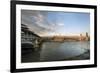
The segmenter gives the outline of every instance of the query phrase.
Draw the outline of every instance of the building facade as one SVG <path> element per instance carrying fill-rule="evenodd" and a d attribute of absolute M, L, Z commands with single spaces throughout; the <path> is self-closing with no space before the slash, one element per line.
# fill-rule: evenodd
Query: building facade
<path fill-rule="evenodd" d="M 21 40 L 22 42 L 26 41 L 33 42 L 37 39 L 41 37 L 39 36 L 33 32 L 29 30 L 30 29 L 26 26 L 28 25 L 22 24 L 21 25 Z"/>
<path fill-rule="evenodd" d="M 33 47 L 32 48 L 34 48 L 35 50 L 36 46 L 39 47 L 37 45 L 39 44 L 39 40 L 42 39 L 40 38 L 41 37 L 36 34 L 28 28 L 28 26 L 24 24 L 21 24 L 21 44 L 23 47 L 22 48 L 26 48 L 26 47 L 25 47 L 26 45 L 32 45 Z M 27 48 L 30 46 L 27 46 Z M 25 45 L 25 44 L 27 44 Z"/>

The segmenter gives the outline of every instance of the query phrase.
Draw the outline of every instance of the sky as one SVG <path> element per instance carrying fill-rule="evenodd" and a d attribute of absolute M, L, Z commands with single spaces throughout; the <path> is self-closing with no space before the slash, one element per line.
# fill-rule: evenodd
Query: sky
<path fill-rule="evenodd" d="M 22 24 L 26 24 L 29 28 L 31 30 L 37 34 L 41 36 L 47 36 L 62 35 L 66 36 L 69 35 L 78 35 L 82 33 L 82 34 L 88 32 L 90 35 L 90 13 L 74 12 L 64 12 L 56 11 L 58 12 L 54 11 L 43 11 L 27 10 L 21 10 L 21 22 Z"/>

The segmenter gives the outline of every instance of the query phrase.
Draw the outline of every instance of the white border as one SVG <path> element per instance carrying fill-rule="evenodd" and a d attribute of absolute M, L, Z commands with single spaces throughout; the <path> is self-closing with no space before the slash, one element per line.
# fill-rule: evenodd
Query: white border
<path fill-rule="evenodd" d="M 28 5 L 16 5 L 16 69 L 31 68 L 47 67 L 62 66 L 66 66 L 79 65 L 94 64 L 94 10 L 92 9 L 76 8 L 64 7 L 56 7 L 46 6 L 42 6 Z M 90 29 L 91 33 L 90 34 L 91 38 L 90 43 L 90 50 L 91 48 L 90 53 L 90 60 L 86 60 L 74 61 L 66 61 L 52 62 L 41 62 L 33 63 L 35 62 L 31 63 L 21 63 L 21 33 L 20 35 L 21 31 L 21 9 L 32 10 L 43 10 L 48 11 L 46 10 L 51 11 L 60 11 L 69 12 L 67 11 L 72 12 L 89 12 L 90 14 Z"/>

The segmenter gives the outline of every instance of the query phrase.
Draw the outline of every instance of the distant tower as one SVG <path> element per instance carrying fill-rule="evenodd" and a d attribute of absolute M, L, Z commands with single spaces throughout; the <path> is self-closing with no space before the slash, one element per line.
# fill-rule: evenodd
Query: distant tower
<path fill-rule="evenodd" d="M 88 42 L 89 38 L 88 33 L 86 31 L 86 39 Z"/>
<path fill-rule="evenodd" d="M 82 37 L 82 34 L 80 34 L 80 37 Z"/>
<path fill-rule="evenodd" d="M 80 42 L 82 39 L 82 34 L 80 34 Z"/>
<path fill-rule="evenodd" d="M 88 33 L 86 31 L 86 37 L 88 37 Z"/>

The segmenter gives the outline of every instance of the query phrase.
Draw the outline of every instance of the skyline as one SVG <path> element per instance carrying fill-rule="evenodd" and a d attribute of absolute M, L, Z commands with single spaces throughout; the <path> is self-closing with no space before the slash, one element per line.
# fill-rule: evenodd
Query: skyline
<path fill-rule="evenodd" d="M 62 35 L 73 35 L 82 34 L 80 33 L 85 34 L 87 31 L 89 35 L 90 33 L 90 14 L 88 13 L 70 12 L 61 12 L 47 11 L 43 11 L 27 10 L 21 10 L 21 22 L 22 24 L 26 24 L 29 28 L 31 30 L 41 36 L 51 36 L 59 34 Z"/>

